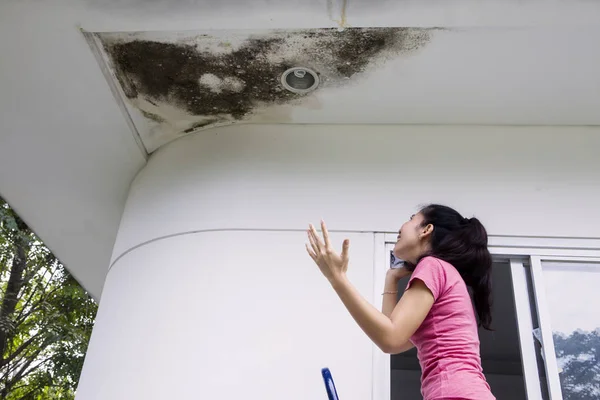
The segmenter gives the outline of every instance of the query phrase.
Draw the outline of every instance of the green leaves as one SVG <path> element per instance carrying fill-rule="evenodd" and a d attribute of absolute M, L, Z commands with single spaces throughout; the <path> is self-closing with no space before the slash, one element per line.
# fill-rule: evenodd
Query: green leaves
<path fill-rule="evenodd" d="M 12 210 L 4 200 L 0 199 L 0 223 L 2 227 L 8 231 L 17 231 L 18 227 L 14 213 Z"/>
<path fill-rule="evenodd" d="M 60 399 L 73 400 L 98 306 L 4 200 L 0 198 L 0 345 L 1 349 L 0 370 L 0 400 L 33 399 L 39 400 Z"/>

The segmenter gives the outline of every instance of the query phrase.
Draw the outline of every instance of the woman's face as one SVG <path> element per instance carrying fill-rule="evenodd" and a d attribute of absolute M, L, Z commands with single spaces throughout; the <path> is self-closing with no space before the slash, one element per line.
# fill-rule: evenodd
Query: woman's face
<path fill-rule="evenodd" d="M 396 243 L 393 252 L 396 257 L 414 264 L 423 252 L 424 250 L 424 238 L 427 232 L 427 227 L 423 227 L 424 218 L 422 214 L 420 213 L 414 215 L 406 222 L 402 226 L 399 231 Z"/>

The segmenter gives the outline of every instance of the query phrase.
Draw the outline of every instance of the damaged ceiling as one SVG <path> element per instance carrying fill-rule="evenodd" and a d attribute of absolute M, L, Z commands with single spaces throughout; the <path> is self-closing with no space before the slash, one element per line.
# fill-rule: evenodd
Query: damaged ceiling
<path fill-rule="evenodd" d="M 414 28 L 329 28 L 291 31 L 273 31 L 258 33 L 187 34 L 143 33 L 100 33 L 93 35 L 110 70 L 109 76 L 148 152 L 181 135 L 223 124 L 254 121 L 288 122 L 290 114 L 277 107 L 282 105 L 311 107 L 311 98 L 315 92 L 297 93 L 286 89 L 281 81 L 282 74 L 290 68 L 299 67 L 310 69 L 318 75 L 318 92 L 350 85 L 363 74 L 392 58 L 411 55 L 429 42 L 434 30 Z"/>
<path fill-rule="evenodd" d="M 135 137 L 148 154 L 178 137 L 222 125 L 237 123 L 288 124 L 429 124 L 470 125 L 600 125 L 600 77 L 595 68 L 600 62 L 600 52 L 595 44 L 599 28 L 404 28 L 400 27 L 330 28 L 271 30 L 246 30 L 110 32 L 85 33 Z M 315 72 L 317 89 L 304 93 L 288 90 L 282 81 L 282 74 L 296 67 Z"/>

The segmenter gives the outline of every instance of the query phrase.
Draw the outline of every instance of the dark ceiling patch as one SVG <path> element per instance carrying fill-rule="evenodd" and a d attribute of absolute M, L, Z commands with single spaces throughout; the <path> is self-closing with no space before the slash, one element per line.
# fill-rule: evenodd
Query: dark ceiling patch
<path fill-rule="evenodd" d="M 252 35 L 235 47 L 226 41 L 219 43 L 220 51 L 202 45 L 204 40 L 211 39 L 206 35 L 200 35 L 193 41 L 160 41 L 145 39 L 141 36 L 121 37 L 98 34 L 109 57 L 116 76 L 126 96 L 131 99 L 142 98 L 151 105 L 165 103 L 183 110 L 192 115 L 206 117 L 207 123 L 195 123 L 195 128 L 226 120 L 240 120 L 252 113 L 257 106 L 288 103 L 306 95 L 289 92 L 280 83 L 280 77 L 289 68 L 298 66 L 310 68 L 319 74 L 320 85 L 317 90 L 344 84 L 376 62 L 418 49 L 429 41 L 430 31 L 426 29 L 400 28 L 348 28 L 341 31 L 337 29 L 323 29 L 292 31 L 276 31 L 259 35 Z M 154 120 L 165 116 L 155 116 Z"/>

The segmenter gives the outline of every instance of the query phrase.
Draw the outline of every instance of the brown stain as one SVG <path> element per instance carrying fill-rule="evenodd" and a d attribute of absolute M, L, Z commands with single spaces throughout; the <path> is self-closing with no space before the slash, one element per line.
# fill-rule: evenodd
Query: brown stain
<path fill-rule="evenodd" d="M 343 0 L 342 8 L 341 13 L 340 23 L 340 27 L 345 28 L 347 24 L 347 10 L 348 0 Z"/>
<path fill-rule="evenodd" d="M 198 129 L 214 124 L 221 122 L 223 122 L 223 120 L 218 118 L 212 118 L 201 122 L 195 123 L 189 128 L 184 130 L 183 132 L 186 133 L 190 133 Z"/>
<path fill-rule="evenodd" d="M 340 19 L 334 18 L 333 11 L 334 5 L 332 0 L 327 0 L 327 13 L 330 20 L 337 23 L 339 27 L 343 29 L 343 28 L 347 27 L 347 12 L 348 0 L 342 0 L 342 3 L 340 13 Z"/>
<path fill-rule="evenodd" d="M 281 86 L 280 77 L 289 67 L 302 66 L 315 70 L 319 75 L 321 83 L 317 90 L 325 90 L 329 87 L 342 86 L 372 66 L 389 58 L 411 53 L 425 45 L 430 39 L 430 29 L 402 28 L 327 28 L 310 30 L 280 31 L 251 36 L 236 48 L 225 40 L 218 45 L 225 51 L 208 51 L 188 42 L 173 43 L 142 39 L 135 36 L 130 40 L 116 39 L 112 36 L 99 36 L 110 60 L 116 77 L 126 97 L 131 99 L 142 98 L 154 105 L 164 103 L 174 106 L 193 116 L 204 117 L 202 121 L 192 124 L 184 133 L 228 121 L 240 121 L 253 114 L 256 110 L 275 105 L 293 104 L 310 95 L 291 93 Z M 147 118 L 161 123 L 164 116 L 142 112 Z M 211 80 L 217 82 L 217 87 L 205 83 Z"/>
<path fill-rule="evenodd" d="M 144 117 L 150 120 L 154 121 L 158 123 L 161 123 L 165 121 L 162 117 L 154 113 L 149 112 L 144 110 L 140 110 L 140 111 Z"/>

